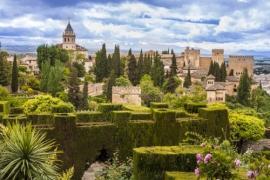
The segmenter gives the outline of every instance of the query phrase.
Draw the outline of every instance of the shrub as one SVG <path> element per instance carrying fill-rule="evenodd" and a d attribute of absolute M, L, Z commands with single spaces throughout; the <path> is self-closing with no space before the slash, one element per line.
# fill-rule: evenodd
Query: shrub
<path fill-rule="evenodd" d="M 10 105 L 8 101 L 0 101 L 0 113 L 7 114 L 9 114 L 10 109 Z"/>
<path fill-rule="evenodd" d="M 189 172 L 194 170 L 196 166 L 196 159 L 195 155 L 203 151 L 200 146 L 193 146 L 187 145 L 185 146 L 167 146 L 145 147 L 135 148 L 133 151 L 133 156 L 134 176 L 135 180 L 160 180 L 164 178 L 165 171 L 189 171 Z"/>
<path fill-rule="evenodd" d="M 89 122 L 104 121 L 104 118 L 102 113 L 100 112 L 90 112 L 92 111 L 88 112 L 87 111 L 85 112 L 77 112 L 76 114 L 78 123 L 79 122 Z"/>
<path fill-rule="evenodd" d="M 102 112 L 104 115 L 105 120 L 111 120 L 111 112 L 113 111 L 122 110 L 122 105 L 120 104 L 104 103 L 101 103 L 98 108 L 98 111 Z"/>
<path fill-rule="evenodd" d="M 154 109 L 167 108 L 169 107 L 168 104 L 164 103 L 151 102 L 150 105 L 151 108 Z"/>
<path fill-rule="evenodd" d="M 63 101 L 57 98 L 55 98 L 49 95 L 39 95 L 32 99 L 31 99 L 25 102 L 23 106 L 24 110 L 24 113 L 28 114 L 29 113 L 36 113 L 51 112 L 53 111 L 53 107 L 56 105 L 63 103 L 64 103 Z"/>
<path fill-rule="evenodd" d="M 69 113 L 74 112 L 74 108 L 75 109 L 73 105 L 70 103 L 61 102 L 52 106 L 52 112 L 55 113 Z"/>
<path fill-rule="evenodd" d="M 242 146 L 241 145 L 244 141 L 251 140 L 255 141 L 258 140 L 264 136 L 265 129 L 263 120 L 254 116 L 252 116 L 236 113 L 231 113 L 229 114 L 230 122 L 231 136 L 232 140 L 242 143 L 238 145 Z"/>
<path fill-rule="evenodd" d="M 27 117 L 25 115 L 21 114 L 16 114 L 18 115 L 13 115 L 3 116 L 3 117 L 2 121 L 4 125 L 13 124 L 19 123 L 20 124 L 26 124 L 27 120 Z"/>
<path fill-rule="evenodd" d="M 193 103 L 189 102 L 191 103 L 185 103 L 184 106 L 185 110 L 190 113 L 198 113 L 199 108 L 203 108 L 207 106 L 206 103 Z"/>
<path fill-rule="evenodd" d="M 95 101 L 89 101 L 89 105 L 87 106 L 89 106 L 89 110 L 92 111 L 96 111 L 98 108 L 98 103 Z"/>
<path fill-rule="evenodd" d="M 117 126 L 119 126 L 127 124 L 131 117 L 131 115 L 129 111 L 113 111 L 112 114 L 112 118 L 113 122 L 117 124 Z"/>
<path fill-rule="evenodd" d="M 152 113 L 148 112 L 131 112 L 131 120 L 152 120 Z"/>
<path fill-rule="evenodd" d="M 132 85 L 128 78 L 124 77 L 125 76 L 121 76 L 115 80 L 115 86 L 122 86 L 127 87 L 128 86 L 132 86 Z"/>
<path fill-rule="evenodd" d="M 11 107 L 10 110 L 10 114 L 23 114 L 23 108 L 21 107 Z"/>
<path fill-rule="evenodd" d="M 30 122 L 34 125 L 43 125 L 48 124 L 53 125 L 54 123 L 54 119 L 52 114 L 48 113 L 29 113 L 31 114 L 27 114 L 28 123 L 29 122 Z"/>
<path fill-rule="evenodd" d="M 0 100 L 5 100 L 9 95 L 9 94 L 8 90 L 4 87 L 0 85 Z"/>
<path fill-rule="evenodd" d="M 126 110 L 130 111 L 143 112 L 151 112 L 150 108 L 143 106 L 128 104 L 123 104 L 123 109 Z"/>

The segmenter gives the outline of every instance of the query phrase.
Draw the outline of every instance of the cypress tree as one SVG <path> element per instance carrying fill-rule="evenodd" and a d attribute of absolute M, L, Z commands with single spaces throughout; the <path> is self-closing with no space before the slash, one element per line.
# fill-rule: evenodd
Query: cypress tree
<path fill-rule="evenodd" d="M 149 54 L 147 55 L 146 53 L 144 56 L 144 62 L 143 60 L 144 64 L 143 66 L 144 72 L 144 74 L 146 74 L 150 75 L 152 64 L 152 59 L 151 59 Z"/>
<path fill-rule="evenodd" d="M 113 69 L 112 71 L 107 82 L 105 91 L 106 93 L 107 101 L 108 99 L 111 103 L 112 99 L 112 87 L 114 86 L 116 78 L 114 71 Z"/>
<path fill-rule="evenodd" d="M 214 69 L 213 71 L 214 66 L 213 65 L 213 61 L 211 61 L 209 68 L 208 75 L 214 75 Z"/>
<path fill-rule="evenodd" d="M 188 88 L 192 85 L 191 78 L 190 70 L 188 67 L 188 72 L 184 80 L 184 84 L 182 85 L 186 88 Z"/>
<path fill-rule="evenodd" d="M 102 74 L 102 79 L 109 76 L 108 66 L 108 62 L 106 50 L 106 47 L 105 42 L 102 46 L 102 48 L 100 52 L 101 54 L 101 58 L 100 56 L 101 60 L 101 64 L 102 68 L 101 70 Z"/>
<path fill-rule="evenodd" d="M 154 57 L 154 61 L 151 71 L 151 76 L 153 80 L 155 86 L 159 86 L 161 87 L 164 81 L 164 76 L 165 72 L 164 71 L 164 67 L 163 63 L 160 59 L 160 55 L 156 52 Z"/>
<path fill-rule="evenodd" d="M 215 61 L 213 65 L 213 69 L 214 73 L 213 71 L 214 74 L 213 75 L 215 76 L 215 80 L 216 82 L 220 82 L 221 80 L 221 74 L 219 66 L 220 65 L 216 62 Z"/>
<path fill-rule="evenodd" d="M 142 50 L 141 49 L 140 54 L 137 67 L 138 77 L 138 82 L 139 82 L 141 78 L 144 74 L 144 59 Z"/>
<path fill-rule="evenodd" d="M 178 83 L 176 78 L 178 77 L 171 75 L 169 75 L 169 76 L 166 81 L 165 80 L 164 86 L 163 88 L 165 93 L 174 93 L 176 88 L 178 87 L 179 83 Z"/>
<path fill-rule="evenodd" d="M 17 62 L 17 58 L 15 54 L 14 56 L 12 70 L 12 74 L 11 85 L 11 89 L 13 93 L 16 93 L 18 90 L 18 71 Z"/>
<path fill-rule="evenodd" d="M 9 55 L 5 52 L 1 52 L 0 50 L 0 85 L 4 86 L 8 86 L 10 82 L 9 79 L 9 65 L 7 61 L 7 56 Z"/>
<path fill-rule="evenodd" d="M 130 48 L 128 52 L 128 56 L 131 56 L 132 54 L 132 49 Z"/>
<path fill-rule="evenodd" d="M 227 81 L 226 80 L 226 77 L 227 75 L 225 63 L 224 62 L 221 64 L 220 71 L 221 77 L 220 81 L 223 82 Z"/>
<path fill-rule="evenodd" d="M 77 109 L 81 107 L 82 96 L 80 90 L 79 86 L 79 82 L 77 70 L 77 69 L 73 67 L 72 66 L 71 71 L 68 82 L 68 98 L 69 100 Z"/>
<path fill-rule="evenodd" d="M 103 69 L 105 67 L 102 67 L 102 59 L 101 52 L 99 51 L 96 52 L 95 68 L 96 82 L 102 82 L 103 78 L 104 78 Z"/>
<path fill-rule="evenodd" d="M 249 103 L 251 92 L 251 81 L 249 75 L 248 77 L 248 73 L 247 69 L 244 69 L 244 71 L 240 78 L 239 87 L 238 85 L 237 94 L 237 101 L 241 104 L 246 106 L 250 104 Z"/>
<path fill-rule="evenodd" d="M 136 86 L 138 83 L 138 77 L 137 68 L 137 64 L 135 56 L 132 54 L 133 55 L 129 56 L 128 63 L 128 77 L 133 86 Z"/>
<path fill-rule="evenodd" d="M 88 82 L 86 81 L 84 81 L 83 92 L 83 97 L 81 107 L 81 109 L 86 110 L 88 110 L 89 106 L 88 101 Z"/>
<path fill-rule="evenodd" d="M 120 49 L 118 45 L 115 45 L 115 47 L 112 59 L 113 63 L 113 68 L 115 76 L 118 77 L 121 75 L 121 68 L 120 53 Z"/>
<path fill-rule="evenodd" d="M 112 62 L 113 64 L 112 59 L 112 58 L 111 54 L 109 54 L 107 60 L 107 66 L 108 74 L 109 76 L 112 70 L 112 64 L 113 66 Z"/>
<path fill-rule="evenodd" d="M 172 75 L 173 76 L 177 75 L 177 68 L 176 57 L 174 53 L 171 55 L 173 55 L 172 58 L 172 60 L 170 68 L 170 72 Z"/>

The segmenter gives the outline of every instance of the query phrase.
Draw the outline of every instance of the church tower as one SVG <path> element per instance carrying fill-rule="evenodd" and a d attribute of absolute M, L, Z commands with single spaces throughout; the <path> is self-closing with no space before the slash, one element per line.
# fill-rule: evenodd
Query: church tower
<path fill-rule="evenodd" d="M 63 34 L 63 41 L 62 48 L 68 50 L 76 50 L 76 44 L 75 39 L 76 41 L 76 36 L 74 32 L 70 23 L 69 21 L 68 24 Z"/>

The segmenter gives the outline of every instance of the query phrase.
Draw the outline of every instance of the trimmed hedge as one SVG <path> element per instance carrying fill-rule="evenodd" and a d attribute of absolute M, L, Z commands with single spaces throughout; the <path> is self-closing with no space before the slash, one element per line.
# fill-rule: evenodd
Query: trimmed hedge
<path fill-rule="evenodd" d="M 47 113 L 30 113 L 32 114 L 28 114 L 27 117 L 28 121 L 32 123 L 34 125 L 54 125 L 54 118 L 53 114 Z"/>
<path fill-rule="evenodd" d="M 110 120 L 112 119 L 111 112 L 114 111 L 118 111 L 122 110 L 122 105 L 120 104 L 104 103 L 101 103 L 98 108 L 98 111 L 102 112 L 104 115 L 105 120 Z"/>
<path fill-rule="evenodd" d="M 152 120 L 152 113 L 148 112 L 131 112 L 131 120 Z"/>
<path fill-rule="evenodd" d="M 5 116 L 3 116 L 2 121 L 2 122 L 4 125 L 16 123 L 22 124 L 26 124 L 27 122 L 27 117 L 23 114 L 10 115 L 12 114 Z"/>
<path fill-rule="evenodd" d="M 70 103 L 66 103 L 63 102 L 59 103 L 55 105 L 52 106 L 52 113 L 69 113 L 74 112 L 74 106 Z"/>
<path fill-rule="evenodd" d="M 147 107 L 143 106 L 134 105 L 130 104 L 123 104 L 123 110 L 133 111 L 140 112 L 151 112 L 151 109 Z"/>
<path fill-rule="evenodd" d="M 77 121 L 77 122 L 81 122 L 85 123 L 90 122 L 97 122 L 104 121 L 104 117 L 102 113 L 100 112 L 89 111 L 86 111 L 82 112 L 78 112 L 76 113 Z"/>
<path fill-rule="evenodd" d="M 192 172 L 196 167 L 196 154 L 203 151 L 201 147 L 199 146 L 185 145 L 187 146 L 166 146 L 146 147 L 142 147 L 133 149 L 133 157 L 134 179 L 137 180 L 163 180 L 164 178 L 165 171 L 185 171 Z"/>
<path fill-rule="evenodd" d="M 0 113 L 3 113 L 5 116 L 5 114 L 9 114 L 10 109 L 10 105 L 8 101 L 0 101 Z"/>
<path fill-rule="evenodd" d="M 21 107 L 11 107 L 10 110 L 10 114 L 23 114 L 24 112 L 23 113 L 23 108 Z"/>
<path fill-rule="evenodd" d="M 153 102 L 152 103 L 151 101 L 150 106 L 152 109 L 156 109 L 165 108 L 165 109 L 169 108 L 169 105 L 165 103 Z"/>
<path fill-rule="evenodd" d="M 112 119 L 113 123 L 114 123 L 118 126 L 122 126 L 127 124 L 131 117 L 131 113 L 128 111 L 113 111 L 112 114 Z"/>
<path fill-rule="evenodd" d="M 4 114 L 0 113 L 0 123 L 3 124 L 3 115 Z"/>
<path fill-rule="evenodd" d="M 76 116 L 73 114 L 65 113 L 67 114 L 62 113 L 64 114 L 55 114 L 54 117 L 55 129 L 62 131 L 70 131 L 71 129 L 75 129 L 76 127 Z"/>
<path fill-rule="evenodd" d="M 193 103 L 189 102 L 191 103 L 186 103 L 184 104 L 184 108 L 187 112 L 192 113 L 198 113 L 198 112 L 200 108 L 204 108 L 208 106 L 207 105 L 206 103 Z"/>
<path fill-rule="evenodd" d="M 174 111 L 176 112 L 176 118 L 180 118 L 189 117 L 191 116 L 186 112 L 183 110 L 184 111 L 178 110 Z"/>

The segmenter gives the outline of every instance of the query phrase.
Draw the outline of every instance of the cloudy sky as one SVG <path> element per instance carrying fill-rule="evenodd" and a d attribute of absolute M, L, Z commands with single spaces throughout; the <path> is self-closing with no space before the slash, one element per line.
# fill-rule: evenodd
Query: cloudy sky
<path fill-rule="evenodd" d="M 69 18 L 77 36 L 77 42 L 90 49 L 98 49 L 104 41 L 108 48 L 113 48 L 114 44 L 119 44 L 122 49 L 126 49 L 130 48 L 137 49 L 162 49 L 173 48 L 179 52 L 183 47 L 188 46 L 209 50 L 212 48 L 224 48 L 227 53 L 248 52 L 260 53 L 270 52 L 270 0 L 153 0 L 131 1 L 113 0 L 109 1 L 103 0 L 0 0 L 0 40 L 3 45 L 37 45 L 43 43 L 56 43 L 61 41 L 61 36 Z"/>

